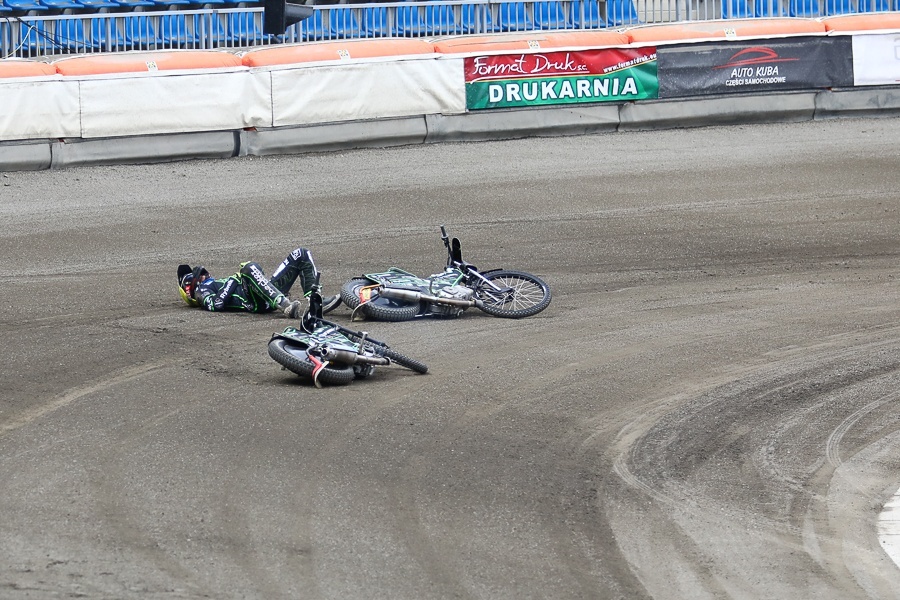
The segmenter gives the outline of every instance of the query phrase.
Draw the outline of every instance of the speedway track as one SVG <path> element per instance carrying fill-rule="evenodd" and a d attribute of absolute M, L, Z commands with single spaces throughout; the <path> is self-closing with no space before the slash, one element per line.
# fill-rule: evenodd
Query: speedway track
<path fill-rule="evenodd" d="M 900 570 L 879 546 L 875 524 L 882 505 L 900 486 L 900 282 L 900 118 L 620 134 L 309 155 L 0 175 L 0 252 L 7 259 L 0 327 L 5 343 L 0 418 L 0 598 L 509 598 L 895 598 L 900 596 Z M 472 312 L 455 321 L 355 324 L 430 367 L 429 375 L 382 367 L 369 380 L 322 390 L 300 383 L 268 357 L 265 343 L 286 321 L 273 316 L 217 315 L 189 309 L 177 300 L 175 265 L 200 262 L 219 275 L 254 257 L 269 271 L 297 244 L 311 247 L 330 293 L 349 277 L 395 264 L 424 275 L 441 267 L 440 223 L 461 239 L 464 257 L 479 266 L 521 269 L 543 276 L 554 290 L 552 305 L 536 317 L 512 322 Z M 340 308 L 332 317 L 346 323 L 350 311 Z"/>

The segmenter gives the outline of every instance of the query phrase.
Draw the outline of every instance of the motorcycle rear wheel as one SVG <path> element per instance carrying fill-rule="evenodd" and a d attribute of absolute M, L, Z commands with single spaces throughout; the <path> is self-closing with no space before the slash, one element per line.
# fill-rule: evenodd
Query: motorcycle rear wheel
<path fill-rule="evenodd" d="M 551 300 L 551 292 L 549 286 L 542 280 L 536 276 L 529 273 L 509 270 L 503 270 L 487 273 L 483 276 L 501 288 L 509 287 L 514 289 L 514 293 L 511 298 L 498 298 L 493 296 L 490 289 L 485 286 L 475 290 L 475 296 L 484 303 L 479 308 L 484 312 L 493 316 L 504 318 L 522 318 L 532 316 L 544 310 L 549 304 Z"/>
<path fill-rule="evenodd" d="M 316 366 L 311 360 L 305 348 L 300 345 L 291 343 L 283 338 L 273 338 L 268 345 L 268 352 L 271 358 L 287 369 L 304 378 L 312 380 Z M 351 383 L 356 376 L 352 366 L 332 363 L 328 365 L 318 373 L 317 382 L 332 385 L 345 385 Z"/>
<path fill-rule="evenodd" d="M 418 313 L 420 304 L 378 297 L 377 295 L 368 301 L 363 302 L 360 297 L 360 291 L 365 287 L 372 286 L 373 282 L 365 278 L 354 278 L 344 284 L 341 289 L 341 299 L 354 313 L 357 309 L 368 319 L 380 321 L 398 322 L 412 320 Z"/>

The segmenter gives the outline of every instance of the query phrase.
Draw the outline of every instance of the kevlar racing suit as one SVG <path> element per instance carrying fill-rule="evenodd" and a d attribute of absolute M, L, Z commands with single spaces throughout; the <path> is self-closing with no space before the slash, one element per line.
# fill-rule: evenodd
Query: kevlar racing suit
<path fill-rule="evenodd" d="M 195 292 L 195 297 L 202 307 L 210 311 L 244 311 L 256 313 L 267 312 L 283 306 L 292 287 L 299 277 L 304 295 L 310 292 L 315 282 L 318 273 L 309 250 L 303 248 L 297 248 L 280 264 L 271 277 L 267 277 L 257 262 L 242 262 L 239 272 L 227 278 L 217 279 L 210 278 L 199 284 Z"/>

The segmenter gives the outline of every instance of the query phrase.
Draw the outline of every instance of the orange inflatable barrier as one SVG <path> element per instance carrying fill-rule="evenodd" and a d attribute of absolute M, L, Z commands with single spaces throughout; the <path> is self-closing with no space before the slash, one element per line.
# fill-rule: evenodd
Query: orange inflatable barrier
<path fill-rule="evenodd" d="M 47 63 L 36 61 L 8 59 L 4 59 L 0 61 L 0 78 L 26 77 L 56 75 L 57 71 L 55 67 Z"/>
<path fill-rule="evenodd" d="M 119 73 L 220 68 L 242 66 L 240 58 L 230 52 L 218 51 L 203 51 L 185 50 L 187 51 L 143 52 L 134 53 L 128 52 L 88 55 L 58 60 L 53 63 L 59 73 L 65 76 L 74 76 Z"/>
<path fill-rule="evenodd" d="M 825 27 L 820 21 L 813 19 L 784 17 L 786 18 L 754 19 L 736 19 L 714 20 L 647 25 L 626 29 L 624 33 L 632 43 L 647 43 L 674 42 L 684 40 L 700 40 L 713 38 L 732 39 L 736 38 L 796 35 L 814 35 L 826 33 Z"/>
<path fill-rule="evenodd" d="M 246 67 L 257 67 L 334 60 L 429 54 L 435 53 L 432 43 L 419 39 L 370 39 L 368 40 L 343 40 L 273 47 L 249 51 L 243 55 L 242 62 Z"/>
<path fill-rule="evenodd" d="M 532 50 L 574 47 L 598 47 L 627 45 L 631 42 L 628 37 L 619 32 L 611 31 L 544 32 L 543 32 L 535 31 L 533 32 L 479 36 L 471 36 L 448 38 L 433 41 L 436 53 L 448 54 Z"/>
<path fill-rule="evenodd" d="M 886 12 L 882 13 L 878 13 L 846 15 L 823 18 L 822 21 L 827 31 L 855 31 L 878 30 L 895 30 L 900 29 L 900 12 Z"/>

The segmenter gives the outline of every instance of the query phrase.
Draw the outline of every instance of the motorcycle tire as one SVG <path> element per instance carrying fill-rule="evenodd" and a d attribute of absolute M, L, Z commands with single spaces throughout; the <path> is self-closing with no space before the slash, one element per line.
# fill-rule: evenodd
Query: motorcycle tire
<path fill-rule="evenodd" d="M 421 374 L 427 373 L 428 369 L 427 365 L 419 361 L 412 359 L 389 348 L 384 348 L 383 355 L 399 365 L 417 372 Z"/>
<path fill-rule="evenodd" d="M 516 290 L 511 300 L 507 301 L 492 298 L 488 289 L 483 288 L 475 289 L 475 296 L 484 303 L 477 308 L 490 315 L 503 318 L 522 318 L 532 316 L 539 313 L 547 307 L 551 300 L 551 292 L 549 286 L 537 276 L 523 272 L 508 270 L 501 270 L 484 274 L 485 278 L 501 287 L 510 287 Z"/>
<path fill-rule="evenodd" d="M 282 338 L 273 338 L 268 345 L 268 352 L 271 358 L 287 369 L 304 378 L 312 380 L 316 366 L 310 359 L 305 348 Z M 354 367 L 347 365 L 329 364 L 318 373 L 317 382 L 330 385 L 345 385 L 351 383 L 355 377 Z"/>
<path fill-rule="evenodd" d="M 352 310 L 358 307 L 361 302 L 359 295 L 360 289 L 367 286 L 373 285 L 371 281 L 365 278 L 353 278 L 342 285 L 340 292 L 340 296 L 343 303 Z"/>

